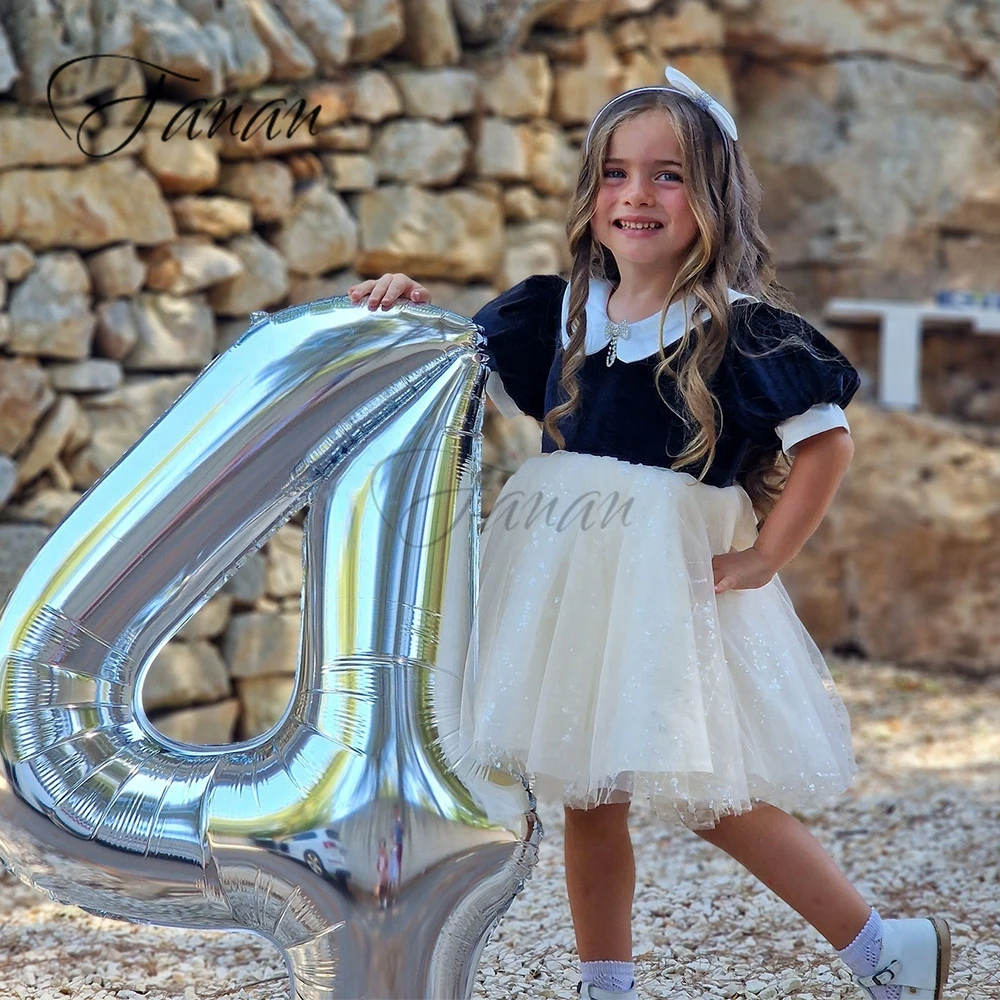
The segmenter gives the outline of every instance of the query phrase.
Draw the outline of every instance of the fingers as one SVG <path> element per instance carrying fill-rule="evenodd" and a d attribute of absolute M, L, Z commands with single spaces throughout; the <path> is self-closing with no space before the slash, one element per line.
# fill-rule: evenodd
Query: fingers
<path fill-rule="evenodd" d="M 367 280 L 350 287 L 347 294 L 355 304 L 367 295 L 368 299 L 367 305 L 370 310 L 375 310 L 381 305 L 384 310 L 388 310 L 400 297 L 406 297 L 415 302 L 430 303 L 430 296 L 427 290 L 403 273 L 388 273 L 375 280 Z"/>

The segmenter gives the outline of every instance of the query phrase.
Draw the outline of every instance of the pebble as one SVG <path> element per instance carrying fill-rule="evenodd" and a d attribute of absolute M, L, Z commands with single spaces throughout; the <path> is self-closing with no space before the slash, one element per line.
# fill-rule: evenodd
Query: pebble
<path fill-rule="evenodd" d="M 829 662 L 851 714 L 861 771 L 852 790 L 832 808 L 804 812 L 811 830 L 886 917 L 941 911 L 953 925 L 953 971 L 944 1000 L 996 1000 L 1000 995 L 1000 875 L 996 862 L 995 833 L 1000 827 L 1000 684 L 934 676 L 932 691 L 926 676 L 887 665 L 830 657 Z M 637 870 L 634 942 L 639 999 L 862 1000 L 847 971 L 819 935 L 732 860 L 684 830 L 655 820 L 642 803 L 634 804 L 631 819 Z M 263 939 L 252 935 L 126 924 L 58 905 L 4 873 L 0 878 L 0 998 L 29 1000 L 289 1000 L 289 988 L 279 951 Z M 481 955 L 472 998 L 574 1000 L 577 967 L 562 865 L 562 810 L 556 802 L 538 802 L 546 832 L 539 864 Z"/>

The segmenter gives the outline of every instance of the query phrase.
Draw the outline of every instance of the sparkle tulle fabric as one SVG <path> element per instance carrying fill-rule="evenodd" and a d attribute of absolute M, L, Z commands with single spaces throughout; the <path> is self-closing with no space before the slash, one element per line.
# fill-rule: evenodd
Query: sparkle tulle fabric
<path fill-rule="evenodd" d="M 711 556 L 752 546 L 757 532 L 750 498 L 740 486 L 712 487 L 686 474 L 601 456 L 562 451 L 528 459 L 503 487 L 483 530 L 480 553 L 480 586 L 475 625 L 465 667 L 459 740 L 474 760 L 526 775 L 537 792 L 578 808 L 643 796 L 657 814 L 695 829 L 714 826 L 722 815 L 744 812 L 761 800 L 789 810 L 845 790 L 856 772 L 848 718 L 821 653 L 798 618 L 778 577 L 761 588 L 715 594 Z"/>

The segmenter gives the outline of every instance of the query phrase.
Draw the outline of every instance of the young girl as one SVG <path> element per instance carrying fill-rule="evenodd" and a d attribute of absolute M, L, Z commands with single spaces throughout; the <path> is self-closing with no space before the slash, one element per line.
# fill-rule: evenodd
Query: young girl
<path fill-rule="evenodd" d="M 819 526 L 854 452 L 843 410 L 858 389 L 858 374 L 826 338 L 787 307 L 758 218 L 760 191 L 728 112 L 681 73 L 668 67 L 668 86 L 628 90 L 600 110 L 589 131 L 566 229 L 573 260 L 570 282 L 553 275 L 532 276 L 486 305 L 473 319 L 485 330 L 491 373 L 486 388 L 505 416 L 521 411 L 543 421 L 542 454 L 526 461 L 503 487 L 482 533 L 478 643 L 465 670 L 463 736 L 481 759 L 532 775 L 536 790 L 558 793 L 565 805 L 566 878 L 581 967 L 581 995 L 592 1000 L 635 1000 L 630 922 L 636 872 L 627 821 L 630 799 L 641 792 L 657 813 L 679 821 L 734 857 L 813 925 L 839 953 L 871 1000 L 941 1000 L 950 960 L 949 928 L 941 918 L 881 920 L 804 826 L 787 811 L 848 787 L 855 772 L 848 718 L 820 652 L 796 615 L 777 574 Z M 403 274 L 389 275 L 350 288 L 351 299 L 386 308 L 402 296 L 429 303 L 427 290 Z"/>

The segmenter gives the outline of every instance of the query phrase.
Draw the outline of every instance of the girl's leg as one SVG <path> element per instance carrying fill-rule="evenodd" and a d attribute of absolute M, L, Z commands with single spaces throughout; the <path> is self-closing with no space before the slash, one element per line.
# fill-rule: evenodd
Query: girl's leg
<path fill-rule="evenodd" d="M 702 838 L 724 850 L 778 895 L 822 934 L 835 949 L 843 949 L 855 939 L 868 920 L 871 908 L 805 826 L 798 820 L 779 809 L 769 805 L 760 805 L 743 814 L 723 817 L 714 829 L 697 831 Z"/>
<path fill-rule="evenodd" d="M 587 810 L 565 808 L 565 862 L 567 889 L 580 961 L 632 961 L 631 914 L 635 885 L 635 863 L 627 820 L 630 802 L 601 805 Z"/>

